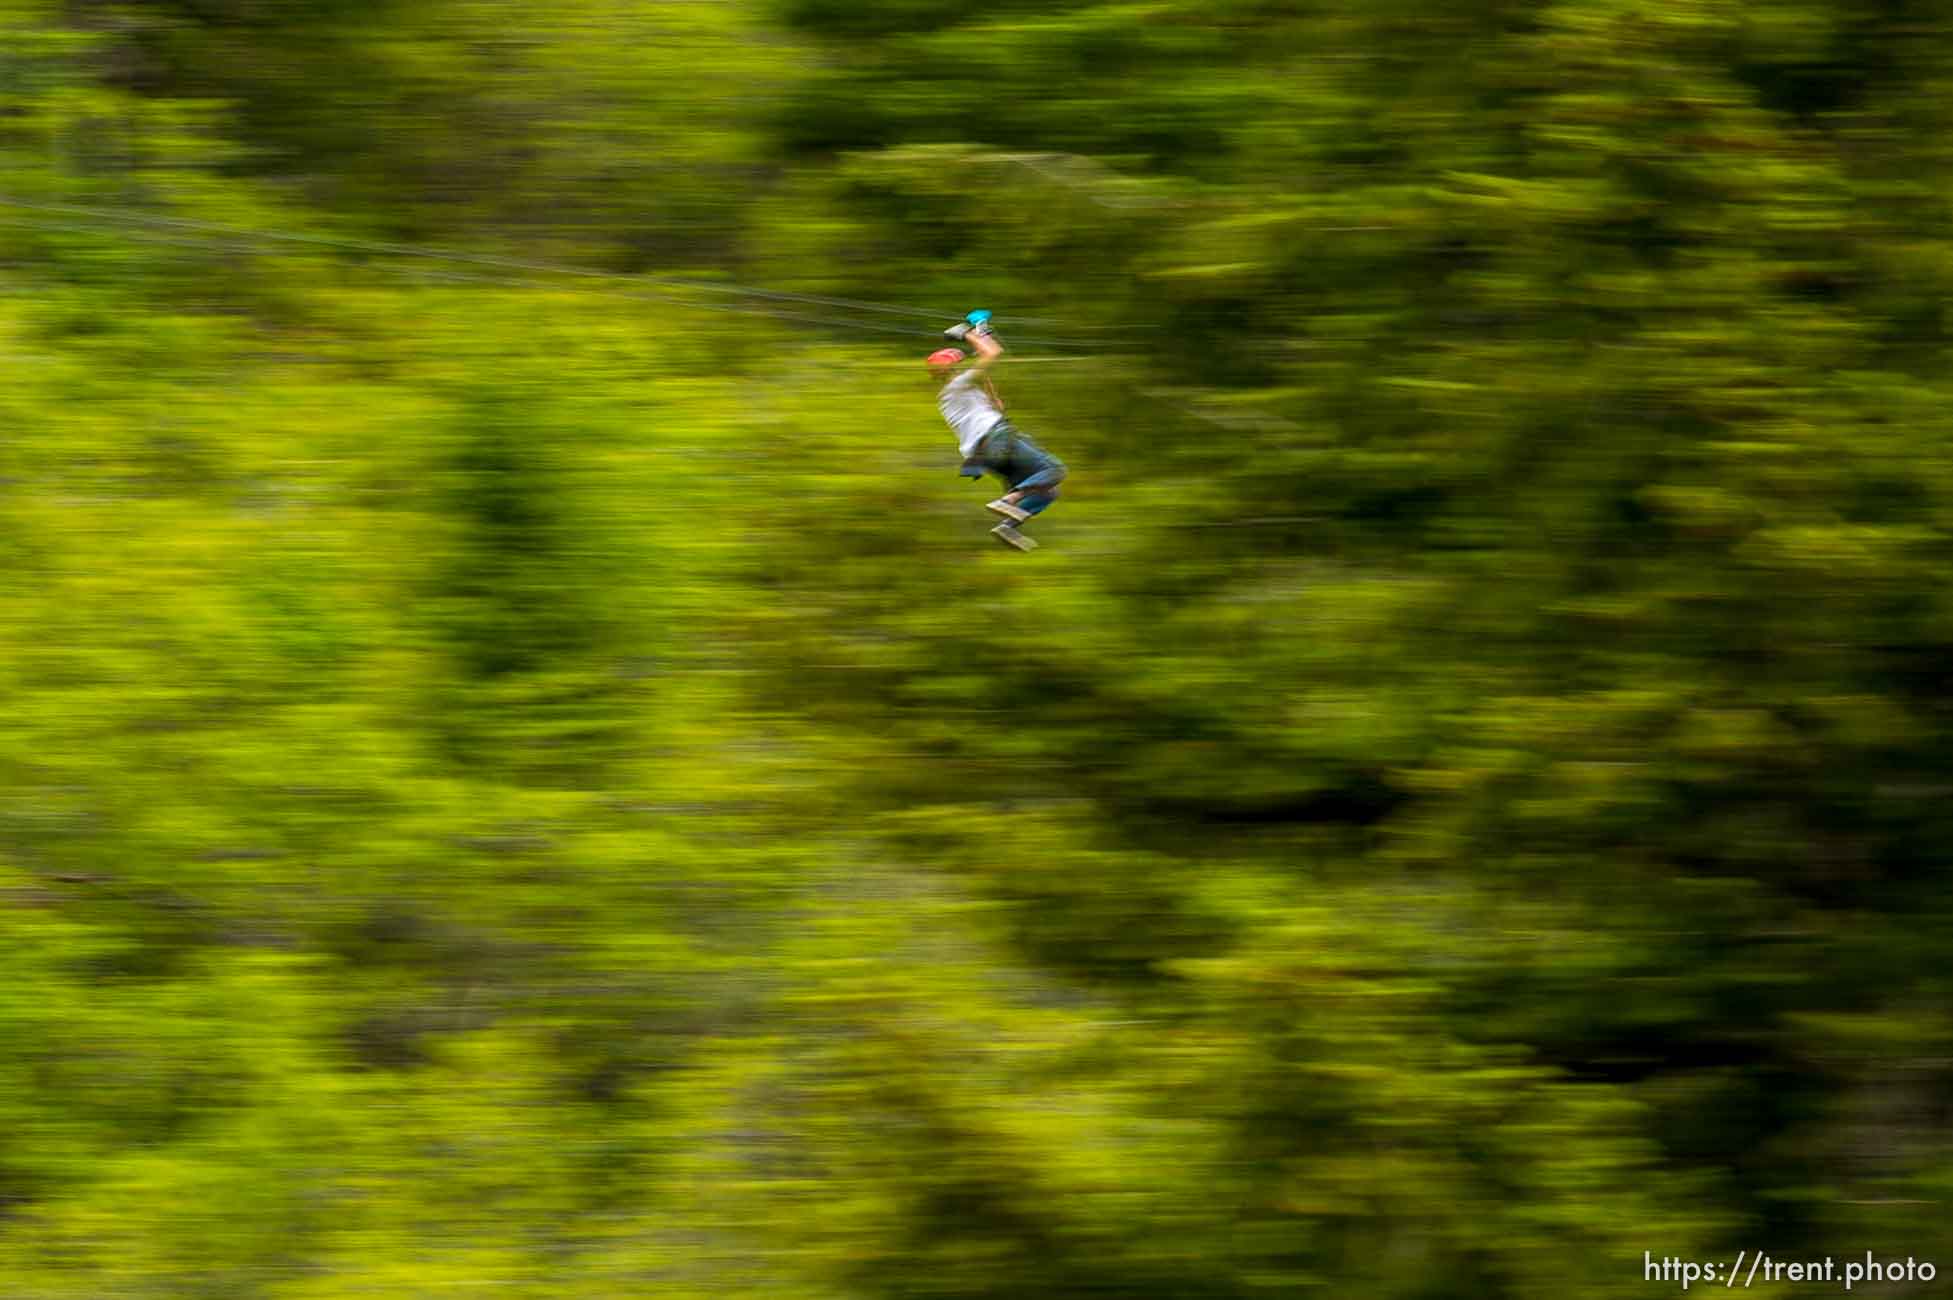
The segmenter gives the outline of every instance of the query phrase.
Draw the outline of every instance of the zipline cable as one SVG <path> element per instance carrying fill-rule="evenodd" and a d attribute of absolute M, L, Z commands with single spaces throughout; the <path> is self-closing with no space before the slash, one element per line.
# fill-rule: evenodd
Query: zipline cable
<path fill-rule="evenodd" d="M 853 329 L 913 336 L 916 330 L 856 321 L 840 321 L 751 307 L 693 302 L 677 297 L 647 292 L 626 292 L 577 285 L 572 292 L 676 306 L 682 309 L 759 316 L 795 324 Z M 52 231 L 92 234 L 107 234 L 137 242 L 209 252 L 234 253 L 254 251 L 214 241 L 77 224 L 48 222 L 29 218 L 0 215 L 0 222 Z M 383 268 L 395 274 L 504 287 L 562 289 L 550 281 L 478 275 L 418 267 Z"/>
<path fill-rule="evenodd" d="M 388 273 L 444 282 L 479 284 L 494 287 L 561 291 L 672 306 L 685 310 L 758 317 L 799 325 L 846 329 L 914 337 L 916 329 L 865 322 L 808 316 L 757 307 L 696 302 L 665 294 L 642 291 L 634 292 L 581 285 L 566 287 L 547 280 L 480 275 L 415 265 L 380 268 Z M 55 232 L 110 235 L 135 242 L 204 252 L 237 254 L 257 251 L 213 240 L 68 222 L 56 222 L 0 213 L 0 223 Z M 1013 364 L 1095 361 L 1110 355 L 1105 353 L 1087 353 L 1073 356 L 1035 357 L 1008 355 L 1002 359 Z"/>
<path fill-rule="evenodd" d="M 696 292 L 738 296 L 919 318 L 936 321 L 961 314 L 931 309 L 665 276 L 623 274 L 586 268 L 364 240 L 356 240 L 283 231 L 264 231 L 141 213 L 123 209 L 28 201 L 0 194 L 0 205 L 21 210 L 275 242 L 292 243 L 374 255 L 448 261 L 535 273 L 554 274 L 617 282 L 650 284 Z M 1035 325 L 1064 325 L 1058 321 L 1043 317 L 1011 316 L 1013 320 Z M 1061 340 L 1037 340 L 1043 345 L 1066 346 Z M 1117 327 L 1086 326 L 1077 328 L 1095 331 Z"/>

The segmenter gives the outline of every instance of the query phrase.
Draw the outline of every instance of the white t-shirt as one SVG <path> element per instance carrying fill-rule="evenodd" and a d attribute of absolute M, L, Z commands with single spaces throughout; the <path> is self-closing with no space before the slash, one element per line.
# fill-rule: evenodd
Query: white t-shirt
<path fill-rule="evenodd" d="M 957 436 L 962 455 L 967 459 L 972 456 L 982 438 L 1004 418 L 980 383 L 980 371 L 969 369 L 959 374 L 943 386 L 938 397 L 938 405 L 945 419 Z"/>

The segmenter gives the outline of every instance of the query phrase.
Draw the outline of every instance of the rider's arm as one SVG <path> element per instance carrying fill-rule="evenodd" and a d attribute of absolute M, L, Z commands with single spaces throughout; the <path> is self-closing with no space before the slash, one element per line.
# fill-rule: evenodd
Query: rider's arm
<path fill-rule="evenodd" d="M 1003 346 L 987 330 L 971 332 L 968 337 L 977 354 L 971 366 L 978 375 L 979 381 L 999 412 L 1005 410 L 1005 404 L 997 392 L 987 372 L 996 359 L 1003 354 Z"/>
<path fill-rule="evenodd" d="M 982 332 L 972 331 L 967 337 L 978 354 L 972 363 L 974 368 L 980 371 L 986 371 L 995 360 L 1003 354 L 1003 348 L 987 330 Z"/>

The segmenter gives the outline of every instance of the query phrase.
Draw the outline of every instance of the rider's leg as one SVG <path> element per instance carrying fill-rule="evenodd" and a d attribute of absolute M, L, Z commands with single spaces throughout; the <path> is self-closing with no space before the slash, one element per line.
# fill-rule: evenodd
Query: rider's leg
<path fill-rule="evenodd" d="M 1011 480 L 1012 490 L 1002 498 L 1030 515 L 1036 515 L 1048 507 L 1057 498 L 1059 486 L 1067 476 L 1068 470 L 1063 463 L 1020 434 L 1015 440 Z"/>

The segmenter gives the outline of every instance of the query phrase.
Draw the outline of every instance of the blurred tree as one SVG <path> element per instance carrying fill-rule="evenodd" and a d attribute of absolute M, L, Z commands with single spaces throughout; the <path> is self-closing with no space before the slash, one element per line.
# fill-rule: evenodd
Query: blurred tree
<path fill-rule="evenodd" d="M 0 1270 L 25 1294 L 401 1294 L 487 1283 L 539 1295 L 1252 1296 L 1313 1286 L 1375 1297 L 1645 1295 L 1641 1255 L 1945 1253 L 1947 1060 L 1948 507 L 1946 18 L 1910 0 L 1065 3 L 936 13 L 910 4 L 66 4 L 0 0 L 0 142 L 13 208 L 0 247 L 0 558 L 0 1041 Z M 989 552 L 915 360 L 934 332 L 919 321 L 902 359 L 809 330 L 390 255 L 383 266 L 503 283 L 380 284 L 346 249 L 227 236 L 201 227 L 347 231 L 600 267 L 724 272 L 717 307 L 755 283 L 874 301 L 996 307 L 1013 413 L 1073 467 L 1038 557 Z M 200 226 L 121 225 L 72 210 L 99 202 Z"/>

